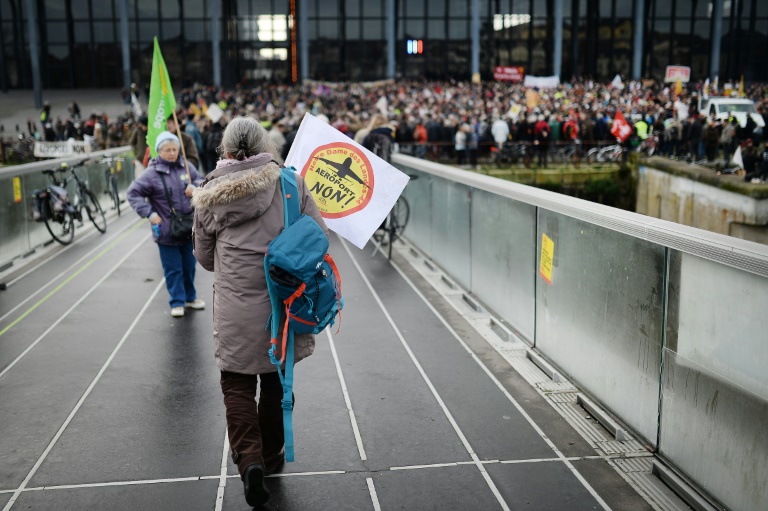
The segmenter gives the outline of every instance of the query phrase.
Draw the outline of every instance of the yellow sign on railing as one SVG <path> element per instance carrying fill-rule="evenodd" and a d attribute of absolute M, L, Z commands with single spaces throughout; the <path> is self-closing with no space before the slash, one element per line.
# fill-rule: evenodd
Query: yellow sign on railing
<path fill-rule="evenodd" d="M 14 203 L 22 203 L 22 196 L 21 181 L 20 177 L 13 177 L 13 183 Z"/>
<path fill-rule="evenodd" d="M 554 241 L 545 234 L 542 234 L 542 245 L 540 261 L 540 275 L 548 284 L 552 284 L 553 263 L 554 255 Z"/>

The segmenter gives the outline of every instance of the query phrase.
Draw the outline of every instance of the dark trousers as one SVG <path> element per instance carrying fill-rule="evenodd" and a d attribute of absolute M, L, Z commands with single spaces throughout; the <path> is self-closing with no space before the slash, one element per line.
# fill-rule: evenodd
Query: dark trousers
<path fill-rule="evenodd" d="M 283 389 L 277 372 L 258 375 L 247 375 L 222 371 L 220 382 L 224 398 L 228 434 L 233 462 L 237 465 L 241 478 L 248 466 L 254 463 L 269 467 L 277 458 L 284 444 L 283 415 L 281 404 Z M 258 404 L 255 400 L 257 387 L 260 380 L 260 392 Z"/>

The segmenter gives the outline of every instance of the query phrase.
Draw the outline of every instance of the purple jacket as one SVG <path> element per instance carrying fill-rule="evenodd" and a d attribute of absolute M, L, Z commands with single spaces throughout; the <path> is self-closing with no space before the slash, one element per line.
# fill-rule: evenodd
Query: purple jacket
<path fill-rule="evenodd" d="M 153 212 L 159 214 L 162 220 L 160 227 L 160 236 L 154 242 L 163 245 L 182 245 L 183 241 L 175 240 L 170 237 L 170 208 L 161 177 L 161 173 L 165 178 L 165 182 L 171 197 L 172 204 L 178 214 L 185 214 L 194 212 L 190 198 L 184 194 L 188 183 L 183 157 L 179 157 L 176 162 L 168 162 L 158 157 L 150 160 L 147 169 L 130 186 L 127 193 L 127 197 L 130 204 L 140 217 L 148 218 Z M 204 180 L 190 162 L 189 167 L 193 185 L 198 185 Z"/>

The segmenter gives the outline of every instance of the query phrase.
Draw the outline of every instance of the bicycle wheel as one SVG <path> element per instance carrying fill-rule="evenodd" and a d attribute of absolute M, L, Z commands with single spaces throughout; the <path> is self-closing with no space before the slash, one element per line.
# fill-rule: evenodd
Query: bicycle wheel
<path fill-rule="evenodd" d="M 56 218 L 56 215 L 50 212 L 47 212 L 44 217 L 44 224 L 54 240 L 63 245 L 68 245 L 73 241 L 75 228 L 73 216 L 65 213 L 59 213 L 59 222 Z"/>
<path fill-rule="evenodd" d="M 88 216 L 94 225 L 101 233 L 105 232 L 107 227 L 105 214 L 93 193 L 89 190 L 84 190 L 82 199 L 84 204 L 80 205 L 85 207 Z"/>
<path fill-rule="evenodd" d="M 121 213 L 120 206 L 120 199 L 118 191 L 118 187 L 117 180 L 114 175 L 110 175 L 110 180 L 109 178 L 111 192 L 110 193 L 114 206 L 114 210 L 115 208 L 119 217 Z"/>
<path fill-rule="evenodd" d="M 409 205 L 405 197 L 400 197 L 396 202 L 390 215 L 389 230 L 389 235 L 388 258 L 391 260 L 392 250 L 395 240 L 401 236 L 407 224 L 409 217 Z"/>

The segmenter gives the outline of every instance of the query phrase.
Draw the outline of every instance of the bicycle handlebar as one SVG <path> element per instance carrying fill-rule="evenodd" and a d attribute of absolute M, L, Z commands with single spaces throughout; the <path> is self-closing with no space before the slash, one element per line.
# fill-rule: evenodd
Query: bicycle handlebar
<path fill-rule="evenodd" d="M 64 172 L 69 171 L 82 166 L 91 158 L 86 158 L 76 163 L 71 165 L 65 162 L 63 162 L 58 170 L 61 172 Z"/>

